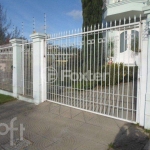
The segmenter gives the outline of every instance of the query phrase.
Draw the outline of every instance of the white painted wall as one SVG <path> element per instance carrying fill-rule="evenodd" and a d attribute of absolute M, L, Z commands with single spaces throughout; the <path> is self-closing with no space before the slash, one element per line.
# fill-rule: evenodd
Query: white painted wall
<path fill-rule="evenodd" d="M 113 62 L 116 63 L 124 63 L 125 65 L 129 65 L 133 66 L 141 64 L 140 63 L 140 52 L 138 52 L 138 53 L 131 50 L 131 30 L 128 30 L 127 33 L 128 36 L 130 36 L 127 40 L 127 47 L 126 51 L 122 52 L 120 52 L 120 37 L 121 33 L 125 32 L 123 31 L 117 31 L 109 32 L 108 35 L 108 41 L 112 41 L 114 44 L 114 48 L 112 49 L 114 52 L 114 57 L 112 57 Z M 139 31 L 139 29 L 135 29 L 133 30 Z"/>
<path fill-rule="evenodd" d="M 104 19 L 108 21 L 118 20 L 124 18 L 129 18 L 130 15 L 131 18 L 135 16 L 139 16 L 141 13 L 142 17 L 144 14 L 142 10 L 142 9 L 146 4 L 147 0 L 122 0 L 121 2 L 117 2 L 117 0 L 109 0 L 110 2 L 110 4 L 106 6 L 106 8 L 104 14 Z"/>
<path fill-rule="evenodd" d="M 140 64 L 139 59 L 139 55 L 141 54 L 136 53 L 131 50 L 127 49 L 129 50 L 124 51 L 126 52 L 118 53 L 116 59 L 114 59 L 114 62 L 117 63 L 124 63 L 126 65 L 132 66 L 139 65 Z"/>

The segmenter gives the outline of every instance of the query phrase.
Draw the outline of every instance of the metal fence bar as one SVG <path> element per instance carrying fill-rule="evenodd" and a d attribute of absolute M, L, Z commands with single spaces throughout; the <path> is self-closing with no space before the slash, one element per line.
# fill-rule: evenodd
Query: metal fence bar
<path fill-rule="evenodd" d="M 75 37 L 81 35 L 87 34 L 91 34 L 95 32 L 100 32 L 112 29 L 115 29 L 119 27 L 120 28 L 128 27 L 129 25 L 132 26 L 136 25 L 139 26 L 139 22 L 133 22 L 135 23 L 125 24 L 117 26 L 108 27 L 97 30 L 88 31 L 89 26 L 88 28 L 87 26 L 87 31 L 86 32 L 74 33 L 73 35 L 73 33 L 69 35 L 56 36 L 46 39 L 46 41 L 54 40 L 57 39 L 61 39 L 71 37 Z"/>
<path fill-rule="evenodd" d="M 136 56 L 136 36 L 134 32 L 132 36 L 132 31 L 139 31 L 139 22 L 131 23 L 129 18 L 129 22 L 127 25 L 125 19 L 123 25 L 121 25 L 121 19 L 118 26 L 115 20 L 114 25 L 111 21 L 109 28 L 106 23 L 106 28 L 98 26 L 98 28 L 94 26 L 86 29 L 84 28 L 81 32 L 78 30 L 72 33 L 66 32 L 63 34 L 52 35 L 50 39 L 47 39 L 47 99 L 61 104 L 77 108 L 92 112 L 101 114 L 133 122 L 137 120 L 135 116 L 136 110 L 137 96 L 135 92 L 137 89 L 136 84 L 137 76 L 136 66 L 135 64 L 139 55 Z M 57 72 L 57 79 L 55 82 L 51 83 L 50 73 L 49 69 L 51 66 L 55 68 Z M 101 81 L 89 80 L 95 78 L 94 74 L 100 72 Z M 66 76 L 62 82 L 62 72 L 67 73 L 67 78 Z M 81 80 L 81 75 L 85 78 Z M 76 80 L 71 80 L 71 77 L 75 79 Z"/>
<path fill-rule="evenodd" d="M 0 89 L 11 92 L 13 91 L 12 79 L 13 75 L 13 47 L 11 46 L 6 47 L 0 48 Z"/>
<path fill-rule="evenodd" d="M 25 80 L 24 73 L 25 68 L 24 65 L 24 61 L 25 63 L 24 59 L 25 61 L 24 56 L 24 45 L 22 45 L 22 84 L 23 88 L 22 86 L 23 90 L 23 93 L 21 94 L 25 95 L 25 83 L 24 78 Z"/>
<path fill-rule="evenodd" d="M 23 65 L 22 69 L 23 75 L 22 74 L 23 78 L 23 95 L 30 97 L 33 97 L 33 44 L 31 43 L 26 43 L 21 45 L 23 46 L 22 53 L 22 67 Z"/>

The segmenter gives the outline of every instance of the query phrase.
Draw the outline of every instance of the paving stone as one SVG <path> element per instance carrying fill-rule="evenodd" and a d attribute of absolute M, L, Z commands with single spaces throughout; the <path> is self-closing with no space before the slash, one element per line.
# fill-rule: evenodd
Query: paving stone
<path fill-rule="evenodd" d="M 93 138 L 93 141 L 102 143 L 108 145 L 111 143 L 113 143 L 115 139 L 116 134 L 117 133 L 112 130 L 108 130 L 107 128 L 101 128 L 101 131 L 96 134 Z"/>
<path fill-rule="evenodd" d="M 32 104 L 20 101 L 15 101 L 10 103 L 0 106 L 0 123 L 5 123 L 10 126 L 10 122 L 12 118 L 17 117 L 17 119 L 14 123 L 14 127 L 18 127 L 19 128 L 21 123 L 25 127 L 25 131 L 23 133 L 23 137 L 27 140 L 31 142 L 32 144 L 22 150 L 85 150 L 103 150 L 107 149 L 110 143 L 114 143 L 115 150 L 131 150 L 142 150 L 148 142 L 148 137 L 142 129 L 136 127 L 136 126 L 126 122 L 94 114 L 76 109 L 64 106 L 49 102 L 45 102 L 37 106 Z M 10 134 L 8 133 L 7 135 L 3 136 L 0 135 L 0 145 L 4 145 L 10 143 Z M 20 136 L 19 131 L 13 133 L 16 140 Z M 6 131 L 4 127 L 0 127 L 0 132 Z"/>
<path fill-rule="evenodd" d="M 31 142 L 28 140 L 24 139 L 21 141 L 17 139 L 18 140 L 14 140 L 13 142 L 13 146 L 10 145 L 10 143 L 8 143 L 4 145 L 2 145 L 2 148 L 5 150 L 20 150 L 25 148 L 29 146 L 30 144 L 31 146 Z"/>
<path fill-rule="evenodd" d="M 7 119 L 7 120 L 11 120 L 13 118 L 18 116 L 19 115 L 18 112 L 11 110 L 8 111 L 7 109 L 5 112 L 1 113 L 0 118 L 0 120 Z"/>
<path fill-rule="evenodd" d="M 58 106 L 53 108 L 52 109 L 51 107 L 50 112 L 57 115 L 61 115 L 62 113 L 67 111 L 68 109 L 66 107 L 62 106 Z"/>
<path fill-rule="evenodd" d="M 62 117 L 68 118 L 72 119 L 72 115 L 70 107 L 69 110 L 66 111 L 60 114 Z"/>
<path fill-rule="evenodd" d="M 145 145 L 143 150 L 150 150 L 150 140 L 149 140 L 146 145 Z"/>
<path fill-rule="evenodd" d="M 83 138 L 91 139 L 95 136 L 97 136 L 95 135 L 101 131 L 101 128 L 99 127 L 84 123 L 83 125 L 73 129 L 71 129 L 71 131 L 77 134 L 80 134 L 78 135 L 85 137 Z"/>
<path fill-rule="evenodd" d="M 82 111 L 77 109 L 71 108 L 68 109 L 68 110 L 60 114 L 62 116 L 68 118 L 73 118 L 82 112 Z"/>
<path fill-rule="evenodd" d="M 43 134 L 43 138 L 44 136 L 45 138 L 50 140 L 54 142 L 55 142 L 61 139 L 61 137 L 65 135 L 65 134 L 69 132 L 69 128 L 64 126 L 65 127 L 59 126 L 54 127 L 53 129 L 49 129 L 46 133 L 45 131 L 45 134 Z"/>
<path fill-rule="evenodd" d="M 5 150 L 1 147 L 0 145 L 0 150 Z"/>
<path fill-rule="evenodd" d="M 0 145 L 6 144 L 6 143 L 10 142 L 10 134 L 6 134 L 8 135 L 0 135 Z"/>
<path fill-rule="evenodd" d="M 42 135 L 44 133 L 48 131 L 46 130 L 52 129 L 55 125 L 52 124 L 47 121 L 43 122 L 40 120 L 36 120 L 28 119 L 28 121 L 23 123 L 23 125 L 25 129 L 24 133 L 25 132 L 32 131 L 32 132 L 37 133 Z"/>
<path fill-rule="evenodd" d="M 125 121 L 117 121 L 114 119 L 98 115 L 94 115 L 96 116 L 94 117 L 88 121 L 89 124 L 97 126 L 104 127 L 107 129 L 109 129 L 115 131 L 116 133 L 120 131 L 121 127 L 128 128 L 129 126 L 129 124 L 124 122 Z"/>
<path fill-rule="evenodd" d="M 78 109 L 71 108 L 71 113 L 72 117 L 74 117 L 83 111 L 80 110 Z"/>
<path fill-rule="evenodd" d="M 5 110 L 14 110 L 22 106 L 28 106 L 32 105 L 34 104 L 24 102 L 22 101 L 17 100 L 15 101 L 9 102 L 2 105 L 3 108 L 5 108 Z M 26 108 L 27 108 L 28 107 L 26 107 Z"/>
<path fill-rule="evenodd" d="M 50 146 L 45 149 L 46 150 L 74 150 L 81 146 L 81 145 L 87 140 L 82 138 L 84 137 L 78 136 L 72 133 L 70 134 L 68 133 L 67 135 L 66 133 L 58 140 L 57 141 L 57 142 L 52 143 Z"/>
<path fill-rule="evenodd" d="M 74 128 L 74 129 L 79 127 L 83 125 L 85 123 L 83 122 L 77 121 L 73 119 L 69 119 L 68 121 L 65 121 L 65 126 L 69 127 L 70 128 Z"/>
<path fill-rule="evenodd" d="M 94 114 L 82 111 L 82 112 L 73 117 L 74 121 L 75 120 L 81 121 L 86 123 L 95 116 L 94 115 Z"/>
<path fill-rule="evenodd" d="M 99 143 L 89 140 L 88 140 L 86 141 L 85 141 L 83 145 L 77 148 L 76 150 L 107 150 L 108 149 L 108 145 L 106 145 Z"/>

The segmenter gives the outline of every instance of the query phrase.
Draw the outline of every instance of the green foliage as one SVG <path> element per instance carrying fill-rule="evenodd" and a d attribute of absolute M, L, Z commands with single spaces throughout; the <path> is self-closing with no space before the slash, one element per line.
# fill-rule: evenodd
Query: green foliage
<path fill-rule="evenodd" d="M 149 134 L 149 140 L 150 138 L 150 130 L 149 129 L 145 129 L 141 126 L 140 125 L 139 123 L 135 124 L 132 125 L 134 125 L 142 130 L 145 130 L 143 131 L 147 134 Z"/>
<path fill-rule="evenodd" d="M 112 41 L 108 41 L 108 46 L 107 44 L 108 48 L 107 46 L 108 50 L 108 52 L 107 56 L 109 57 L 111 57 L 109 56 L 114 57 L 114 42 Z"/>
<path fill-rule="evenodd" d="M 136 125 L 138 127 L 140 127 L 139 123 L 135 124 L 133 125 Z"/>
<path fill-rule="evenodd" d="M 106 86 L 112 85 L 116 85 L 120 83 L 121 83 L 125 82 L 123 83 L 134 81 L 132 80 L 137 80 L 138 68 L 137 66 L 126 66 L 122 63 L 118 64 L 116 63 L 112 63 L 114 64 L 108 64 L 103 66 L 102 68 L 102 72 L 105 73 L 106 71 L 107 75 L 106 73 L 106 79 L 105 81 L 101 81 L 99 82 L 100 86 L 102 83 L 102 86 L 105 86 L 106 83 Z"/>
<path fill-rule="evenodd" d="M 114 144 L 112 143 L 111 143 L 107 146 L 109 147 L 108 150 L 113 149 L 114 148 Z"/>
<path fill-rule="evenodd" d="M 96 82 L 92 81 L 80 81 L 76 82 L 72 82 L 72 88 L 73 88 L 81 90 L 87 90 L 92 89 L 96 86 Z"/>
<path fill-rule="evenodd" d="M 146 129 L 145 128 L 145 132 L 150 134 L 150 130 Z"/>
<path fill-rule="evenodd" d="M 106 79 L 98 82 L 98 85 L 105 86 L 113 85 L 117 85 L 121 83 L 123 83 L 132 82 L 133 80 L 136 81 L 138 76 L 138 67 L 136 66 L 127 66 L 122 63 L 118 64 L 119 63 L 112 63 L 114 64 L 109 64 L 102 66 L 102 69 L 103 79 Z M 85 90 L 92 89 L 97 86 L 97 81 L 79 81 L 77 82 L 72 82 L 72 88 L 78 89 L 81 90 Z M 65 83 L 71 83 L 71 81 Z M 106 72 L 106 76 L 105 73 L 105 71 Z M 101 68 L 100 71 L 101 73 Z M 104 76 L 105 75 L 105 78 Z"/>
<path fill-rule="evenodd" d="M 10 96 L 0 94 L 0 105 L 10 101 L 16 100 L 16 99 Z"/>
<path fill-rule="evenodd" d="M 102 44 L 98 43 L 98 38 L 102 38 L 102 34 L 100 33 L 96 34 L 83 35 L 82 40 L 85 43 L 82 48 L 83 55 L 82 53 L 83 59 L 83 65 L 84 71 L 88 70 L 90 69 L 93 73 L 93 65 L 98 65 L 100 66 L 102 62 L 101 59 L 102 58 L 103 58 L 101 50 L 101 45 Z M 87 31 L 87 27 L 89 27 L 88 30 L 93 30 L 98 28 L 98 24 L 102 24 L 102 20 L 103 12 L 102 8 L 103 6 L 103 1 L 101 0 L 81 0 L 82 4 L 83 18 L 83 29 L 85 26 L 85 31 Z M 93 40 L 94 38 L 95 42 L 94 44 L 86 44 L 89 42 L 86 40 Z"/>
<path fill-rule="evenodd" d="M 105 53 L 101 51 L 102 47 L 101 49 L 102 44 L 97 42 L 98 40 L 96 37 L 95 40 L 95 45 L 93 44 L 89 44 L 87 47 L 87 42 L 85 39 L 85 45 L 83 45 L 82 52 L 83 61 L 81 62 L 83 63 L 82 68 L 84 68 L 84 71 L 89 70 L 93 71 L 91 72 L 97 71 L 95 70 L 99 67 L 96 66 L 101 66 L 101 65 L 103 62 L 103 58 L 105 58 L 104 54 Z M 95 67 L 95 68 L 93 67 L 94 65 Z"/>
<path fill-rule="evenodd" d="M 102 13 L 103 1 L 101 0 L 81 0 L 82 4 L 83 16 L 83 27 L 87 27 L 88 26 L 90 27 L 92 25 L 98 25 L 100 23 L 101 25 L 102 21 L 102 15 L 103 11 Z"/>

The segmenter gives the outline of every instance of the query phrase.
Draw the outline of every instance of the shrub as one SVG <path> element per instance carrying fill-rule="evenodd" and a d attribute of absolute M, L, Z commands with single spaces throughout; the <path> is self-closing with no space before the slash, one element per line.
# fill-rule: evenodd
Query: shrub
<path fill-rule="evenodd" d="M 72 83 L 72 87 L 76 89 L 83 90 L 93 89 L 96 85 L 96 82 L 92 81 L 77 81 L 79 82 L 74 82 Z"/>
<path fill-rule="evenodd" d="M 106 83 L 106 86 L 112 85 L 116 85 L 121 83 L 132 82 L 133 80 L 136 81 L 137 79 L 138 71 L 138 67 L 136 66 L 127 66 L 122 63 L 111 63 L 113 64 L 109 64 L 102 66 L 102 70 L 103 76 L 105 72 L 107 73 L 106 76 L 105 80 L 102 80 L 98 82 L 98 85 L 105 86 Z M 77 82 L 72 82 L 72 88 L 78 89 L 81 90 L 86 90 L 95 88 L 97 85 L 97 81 L 75 81 Z M 69 81 L 67 80 L 65 84 L 65 85 L 69 84 L 67 85 L 71 86 L 71 81 Z M 101 68 L 100 71 L 98 72 L 101 72 Z M 104 79 L 104 76 L 103 77 Z"/>
<path fill-rule="evenodd" d="M 106 84 L 107 87 L 109 84 L 112 85 L 116 85 L 120 83 L 125 82 L 123 83 L 134 81 L 132 80 L 137 80 L 138 71 L 138 67 L 136 66 L 127 66 L 122 63 L 118 64 L 120 63 L 115 63 L 111 64 L 108 64 L 104 66 L 102 66 L 102 70 L 103 76 L 105 72 L 107 73 L 106 76 L 105 81 L 100 81 L 99 84 L 103 86 Z"/>

